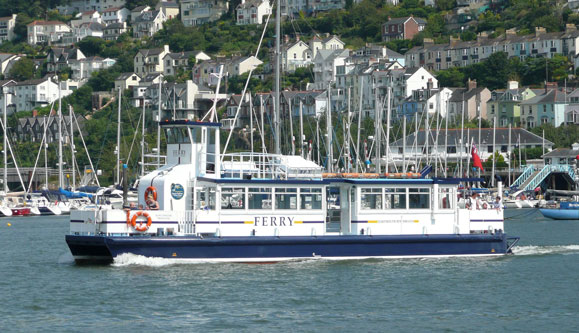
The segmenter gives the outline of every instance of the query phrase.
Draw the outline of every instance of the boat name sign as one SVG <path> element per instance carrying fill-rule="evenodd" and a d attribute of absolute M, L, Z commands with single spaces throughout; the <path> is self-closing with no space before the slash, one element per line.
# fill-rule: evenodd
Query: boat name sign
<path fill-rule="evenodd" d="M 257 216 L 255 217 L 254 218 L 254 225 L 257 226 L 265 226 L 263 227 L 272 226 L 293 226 L 294 222 L 294 217 L 278 216 Z"/>
<path fill-rule="evenodd" d="M 176 200 L 177 200 L 181 199 L 184 195 L 184 187 L 180 184 L 171 184 L 171 196 Z"/>

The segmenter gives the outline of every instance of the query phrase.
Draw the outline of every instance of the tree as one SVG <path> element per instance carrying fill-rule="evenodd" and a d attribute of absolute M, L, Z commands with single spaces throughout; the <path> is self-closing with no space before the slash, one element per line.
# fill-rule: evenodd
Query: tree
<path fill-rule="evenodd" d="M 131 10 L 137 7 L 142 6 L 149 6 L 153 9 L 159 1 L 160 0 L 126 0 L 125 5 L 125 7 Z"/>
<path fill-rule="evenodd" d="M 440 86 L 445 87 L 460 87 L 464 86 L 465 78 L 465 74 L 461 70 L 461 69 L 456 67 L 452 67 L 452 68 L 438 72 L 437 77 Z"/>
<path fill-rule="evenodd" d="M 26 58 L 22 58 L 16 62 L 8 74 L 8 77 L 13 79 L 17 81 L 21 81 L 28 80 L 34 78 L 35 74 L 35 67 L 34 62 L 30 59 Z"/>
<path fill-rule="evenodd" d="M 77 43 L 77 47 L 81 50 L 84 55 L 88 57 L 92 56 L 101 55 L 106 47 L 106 41 L 101 38 L 89 36 L 83 39 Z"/>

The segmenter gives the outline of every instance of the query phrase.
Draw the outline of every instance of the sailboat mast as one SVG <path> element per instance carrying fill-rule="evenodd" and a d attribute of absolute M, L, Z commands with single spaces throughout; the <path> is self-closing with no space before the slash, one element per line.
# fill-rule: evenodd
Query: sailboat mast
<path fill-rule="evenodd" d="M 59 143 L 58 145 L 58 149 L 59 163 L 58 161 L 59 169 L 59 188 L 63 188 L 63 170 L 62 166 L 63 164 L 62 153 L 63 155 L 62 146 L 62 105 L 61 86 L 61 82 L 59 82 L 58 85 L 59 98 L 58 117 L 58 139 Z"/>
<path fill-rule="evenodd" d="M 355 172 L 358 173 L 358 169 L 360 162 L 362 154 L 360 152 L 361 121 L 362 117 L 363 93 L 363 80 L 360 80 L 359 104 L 358 121 L 357 135 L 356 148 L 356 165 Z M 362 163 L 365 163 L 365 159 L 362 158 Z M 363 167 L 362 169 L 362 173 L 364 171 Z"/>
<path fill-rule="evenodd" d="M 146 111 L 146 106 L 145 99 L 143 96 L 142 104 L 143 102 L 142 115 L 142 125 L 141 152 L 141 176 L 145 176 L 145 125 L 146 115 L 145 117 Z"/>
<path fill-rule="evenodd" d="M 46 134 L 47 130 L 46 128 L 47 124 L 46 120 L 46 116 L 45 115 L 43 119 L 44 131 L 44 138 L 45 138 L 43 143 L 44 145 L 44 152 L 45 172 L 45 186 L 47 190 L 48 188 L 48 163 L 47 154 L 48 144 L 46 138 Z"/>
<path fill-rule="evenodd" d="M 288 107 L 288 114 L 290 122 L 290 131 L 291 149 L 291 155 L 295 155 L 295 138 L 293 128 L 293 121 L 292 108 L 291 97 L 289 97 L 288 99 L 287 97 Z"/>
<path fill-rule="evenodd" d="M 299 114 L 300 130 L 300 155 L 303 159 L 304 157 L 304 143 L 303 124 L 303 102 L 300 98 Z"/>
<path fill-rule="evenodd" d="M 117 133 L 117 151 L 116 149 L 117 157 L 117 162 L 115 167 L 116 169 L 116 178 L 115 182 L 116 184 L 120 184 L 120 166 L 121 162 L 120 151 L 120 147 L 121 125 L 121 99 L 122 97 L 121 90 L 119 87 L 118 96 L 118 106 Z"/>
<path fill-rule="evenodd" d="M 390 156 L 389 152 L 390 148 L 389 146 L 390 134 L 391 111 L 391 89 L 392 88 L 388 87 L 388 95 L 387 102 L 388 100 L 387 111 L 387 119 L 386 140 L 386 160 L 385 171 L 389 173 L 389 162 Z"/>
<path fill-rule="evenodd" d="M 326 122 L 327 128 L 327 139 L 326 143 L 327 155 L 327 168 L 328 172 L 333 172 L 333 161 L 332 138 L 332 132 L 331 109 L 331 96 L 330 85 L 329 83 L 328 88 L 327 97 L 328 95 L 327 108 Z"/>
<path fill-rule="evenodd" d="M 8 192 L 7 175 L 7 138 L 7 103 L 8 87 L 4 87 L 3 90 L 3 123 L 4 127 L 3 134 L 3 159 L 4 163 L 3 182 L 3 190 L 5 194 Z"/>
<path fill-rule="evenodd" d="M 509 161 L 508 172 L 508 184 L 510 187 L 511 181 L 511 171 L 512 165 L 511 146 L 511 125 L 509 122 L 508 144 L 508 157 Z"/>
<path fill-rule="evenodd" d="M 281 18 L 281 1 L 278 0 L 276 6 L 276 25 L 275 32 L 276 30 L 275 64 L 275 88 L 274 115 L 275 137 L 275 154 L 281 155 L 281 148 L 280 143 L 281 139 L 280 126 L 280 71 L 281 60 L 280 43 L 281 26 L 280 22 Z"/>
<path fill-rule="evenodd" d="M 73 109 L 71 105 L 69 105 L 70 125 L 70 135 L 69 133 L 70 139 L 71 154 L 72 174 L 72 189 L 74 190 L 76 187 L 76 180 L 75 159 L 75 147 L 73 138 L 74 138 L 73 134 L 74 132 Z"/>
<path fill-rule="evenodd" d="M 162 86 L 162 82 L 161 78 L 159 82 L 158 97 L 158 104 L 157 125 L 157 168 L 160 168 L 160 161 L 161 139 L 160 141 L 161 133 L 160 123 L 161 121 L 161 94 Z"/>

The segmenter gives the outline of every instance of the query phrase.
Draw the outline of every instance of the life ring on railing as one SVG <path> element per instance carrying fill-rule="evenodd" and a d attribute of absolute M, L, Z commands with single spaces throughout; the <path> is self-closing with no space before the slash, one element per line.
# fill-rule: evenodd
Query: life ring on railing
<path fill-rule="evenodd" d="M 152 223 L 152 220 L 150 216 L 147 212 L 142 211 L 138 211 L 132 218 L 131 220 L 131 224 L 133 228 L 137 231 L 143 232 L 148 230 Z M 139 216 L 143 216 L 147 218 L 147 222 L 144 226 L 142 220 L 139 224 L 139 226 L 137 226 L 137 220 Z"/>
<path fill-rule="evenodd" d="M 152 194 L 154 200 L 156 201 L 157 199 L 157 192 L 155 187 L 153 186 L 149 186 L 145 191 L 144 198 L 145 202 L 147 200 L 150 194 Z"/>

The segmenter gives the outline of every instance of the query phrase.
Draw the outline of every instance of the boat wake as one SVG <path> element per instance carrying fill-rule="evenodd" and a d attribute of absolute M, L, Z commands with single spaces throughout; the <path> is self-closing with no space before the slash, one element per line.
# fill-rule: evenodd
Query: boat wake
<path fill-rule="evenodd" d="M 516 246 L 513 250 L 514 254 L 520 256 L 540 255 L 561 254 L 568 254 L 579 253 L 579 245 L 565 245 L 543 246 L 535 246 L 529 245 L 531 246 Z"/>
<path fill-rule="evenodd" d="M 127 253 L 124 253 L 115 257 L 112 266 L 121 267 L 126 266 L 137 265 L 141 266 L 158 267 L 168 266 L 174 264 L 174 260 L 156 257 L 149 257 Z"/>

